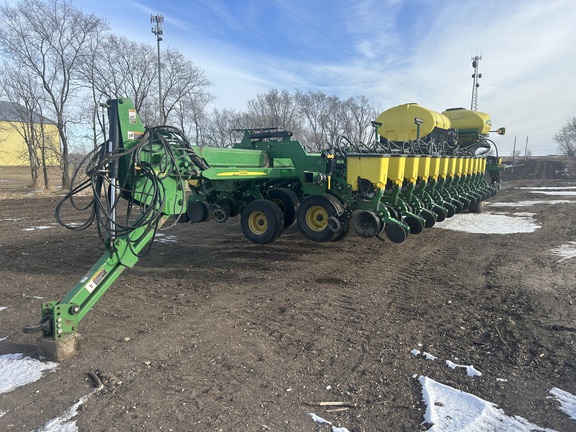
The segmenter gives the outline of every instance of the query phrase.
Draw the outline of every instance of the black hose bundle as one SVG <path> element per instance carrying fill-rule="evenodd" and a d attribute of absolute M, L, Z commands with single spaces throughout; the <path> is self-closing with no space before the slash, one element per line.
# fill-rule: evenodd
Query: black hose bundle
<path fill-rule="evenodd" d="M 105 242 L 122 236 L 126 237 L 135 230 L 143 228 L 141 237 L 130 239 L 129 244 L 137 242 L 152 230 L 157 231 L 160 218 L 163 214 L 180 216 L 179 209 L 165 209 L 167 201 L 166 192 L 161 180 L 171 176 L 182 184 L 192 173 L 192 167 L 182 173 L 180 159 L 187 158 L 201 170 L 209 168 L 208 164 L 194 152 L 189 142 L 178 129 L 170 126 L 159 126 L 147 129 L 134 145 L 128 149 L 122 148 L 109 152 L 105 144 L 101 144 L 86 156 L 76 168 L 72 177 L 70 190 L 56 206 L 55 217 L 58 223 L 71 230 L 85 230 L 95 222 L 100 239 Z M 66 203 L 79 213 L 89 213 L 82 223 L 67 223 L 63 221 L 62 212 Z M 110 168 L 115 162 L 124 166 L 124 178 L 117 181 L 110 177 Z M 91 197 L 87 203 L 81 199 L 87 189 L 91 189 Z M 150 160 L 150 155 L 155 155 L 154 164 Z M 144 252 L 138 255 L 141 256 L 148 252 L 149 248 Z"/>

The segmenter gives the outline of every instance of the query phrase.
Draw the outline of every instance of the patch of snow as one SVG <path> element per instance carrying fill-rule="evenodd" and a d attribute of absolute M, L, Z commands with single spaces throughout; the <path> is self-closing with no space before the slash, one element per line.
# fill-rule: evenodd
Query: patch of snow
<path fill-rule="evenodd" d="M 437 359 L 437 357 L 429 353 L 425 352 L 421 352 L 421 351 L 416 349 L 412 349 L 410 353 L 416 357 L 420 355 L 422 355 L 426 360 L 430 360 L 433 361 Z"/>
<path fill-rule="evenodd" d="M 501 382 L 508 382 L 508 380 L 504 378 L 496 378 L 496 381 Z"/>
<path fill-rule="evenodd" d="M 55 369 L 59 363 L 49 362 L 42 362 L 36 359 L 31 358 L 19 353 L 0 355 L 0 394 L 9 392 L 19 387 L 36 381 L 42 377 L 44 371 Z"/>
<path fill-rule="evenodd" d="M 571 241 L 567 244 L 565 244 L 558 247 L 550 250 L 549 252 L 556 255 L 563 257 L 563 258 L 557 262 L 561 262 L 567 259 L 576 257 L 576 241 Z"/>
<path fill-rule="evenodd" d="M 5 411 L 0 411 L 0 417 L 4 416 L 4 415 L 8 413 Z"/>
<path fill-rule="evenodd" d="M 22 230 L 27 231 L 42 230 L 51 228 L 51 226 L 38 226 L 34 227 L 25 228 Z"/>
<path fill-rule="evenodd" d="M 332 425 L 332 423 L 330 421 L 326 420 L 321 417 L 318 416 L 314 413 L 308 413 L 308 414 L 312 419 L 315 422 L 321 424 L 325 424 Z"/>
<path fill-rule="evenodd" d="M 308 413 L 308 414 L 312 419 L 315 422 L 320 424 L 324 424 L 332 426 L 331 430 L 333 431 L 331 432 L 348 432 L 350 431 L 346 428 L 342 427 L 337 427 L 333 426 L 332 422 L 329 421 L 323 418 L 318 416 L 314 413 Z"/>
<path fill-rule="evenodd" d="M 482 376 L 482 373 L 475 369 L 473 365 L 464 365 L 456 364 L 449 360 L 446 360 L 446 365 L 452 369 L 461 368 L 465 368 L 467 372 L 467 375 L 471 377 L 476 376 Z"/>
<path fill-rule="evenodd" d="M 533 190 L 529 193 L 534 193 L 547 195 L 566 196 L 576 196 L 576 191 L 567 191 L 561 190 L 549 191 L 537 190 Z"/>
<path fill-rule="evenodd" d="M 0 342 L 5 340 L 8 338 L 6 337 L 2 338 L 0 338 Z"/>
<path fill-rule="evenodd" d="M 576 397 L 570 393 L 560 389 L 553 387 L 549 392 L 553 397 L 560 402 L 560 410 L 569 416 L 572 420 L 576 420 Z"/>
<path fill-rule="evenodd" d="M 530 233 L 541 227 L 531 217 L 519 216 L 509 216 L 488 212 L 483 213 L 462 213 L 435 225 L 435 227 L 457 231 L 479 234 L 501 234 Z"/>
<path fill-rule="evenodd" d="M 166 243 L 164 244 L 173 243 L 177 243 L 177 236 L 173 235 L 166 235 L 162 233 L 156 233 L 155 237 L 155 241 L 159 243 Z"/>
<path fill-rule="evenodd" d="M 46 422 L 44 425 L 36 429 L 35 432 L 77 432 L 78 428 L 76 425 L 76 420 L 70 421 L 72 419 L 78 414 L 78 410 L 81 405 L 87 400 L 90 395 L 86 395 L 79 399 L 80 400 L 66 410 L 59 416 Z"/>
<path fill-rule="evenodd" d="M 559 186 L 557 187 L 521 187 L 518 189 L 525 190 L 572 190 L 576 189 L 576 186 Z"/>
<path fill-rule="evenodd" d="M 547 204 L 551 205 L 560 204 L 567 204 L 576 202 L 575 200 L 532 200 L 530 201 L 508 202 L 501 202 L 491 203 L 489 207 L 527 207 L 540 204 Z"/>
<path fill-rule="evenodd" d="M 6 307 L 1 307 L 0 305 L 0 311 L 6 310 L 8 308 Z"/>
<path fill-rule="evenodd" d="M 420 376 L 418 380 L 422 386 L 422 394 L 423 400 L 426 405 L 426 410 L 423 421 L 433 425 L 428 431 L 433 432 L 483 431 L 505 431 L 528 432 L 532 431 L 545 432 L 554 432 L 549 429 L 544 429 L 518 416 L 512 417 L 508 416 L 494 404 L 486 401 L 476 396 L 453 388 L 437 382 L 425 376 Z"/>

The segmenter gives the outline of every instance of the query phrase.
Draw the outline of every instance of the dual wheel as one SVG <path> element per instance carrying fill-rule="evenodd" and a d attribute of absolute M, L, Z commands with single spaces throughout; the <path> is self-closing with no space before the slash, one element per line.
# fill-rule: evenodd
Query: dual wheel
<path fill-rule="evenodd" d="M 270 199 L 259 199 L 249 202 L 242 211 L 241 218 L 241 228 L 246 238 L 257 244 L 265 244 L 273 242 L 280 236 L 284 229 L 293 225 L 296 219 L 296 215 L 299 204 L 298 196 L 291 190 L 282 188 L 277 188 L 269 191 L 268 195 Z"/>

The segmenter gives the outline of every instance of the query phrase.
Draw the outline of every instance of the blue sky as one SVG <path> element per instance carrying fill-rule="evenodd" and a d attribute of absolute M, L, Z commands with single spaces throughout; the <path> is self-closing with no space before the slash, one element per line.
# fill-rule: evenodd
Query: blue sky
<path fill-rule="evenodd" d="M 482 54 L 478 109 L 491 115 L 495 127 L 506 126 L 506 137 L 492 136 L 502 155 L 510 155 L 515 136 L 522 153 L 528 136 L 528 148 L 535 154 L 554 154 L 557 148 L 551 137 L 576 113 L 574 94 L 576 50 L 573 46 L 576 40 L 576 1 L 568 0 L 303 0 L 73 0 L 74 4 L 107 20 L 114 32 L 155 46 L 155 36 L 151 33 L 150 14 L 164 14 L 164 40 L 161 47 L 176 47 L 204 71 L 213 84 L 212 91 L 216 96 L 215 107 L 244 109 L 248 100 L 271 89 L 323 91 L 343 98 L 363 94 L 383 110 L 401 103 L 414 102 L 437 111 L 452 107 L 470 107 L 472 88 L 471 56 Z"/>

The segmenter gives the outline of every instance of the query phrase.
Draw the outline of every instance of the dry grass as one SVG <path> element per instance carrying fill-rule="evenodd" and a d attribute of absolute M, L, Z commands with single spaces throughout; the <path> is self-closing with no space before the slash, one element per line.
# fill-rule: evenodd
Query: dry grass
<path fill-rule="evenodd" d="M 49 179 L 50 187 L 45 189 L 42 175 L 39 180 L 38 189 L 32 188 L 32 181 L 29 167 L 0 166 L 0 199 L 13 198 L 33 197 L 39 194 L 61 194 L 61 182 L 60 173 L 58 168 L 51 168 L 49 171 Z"/>

